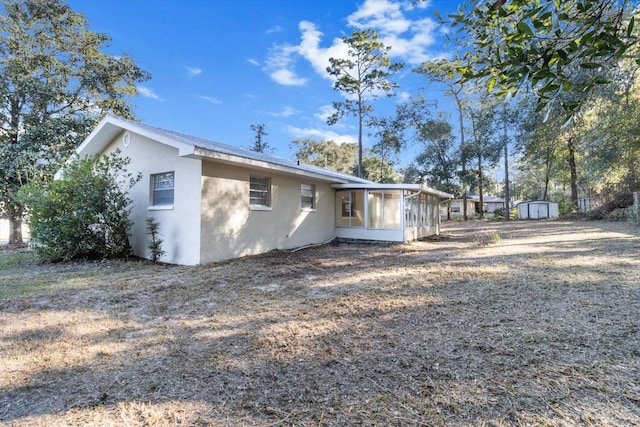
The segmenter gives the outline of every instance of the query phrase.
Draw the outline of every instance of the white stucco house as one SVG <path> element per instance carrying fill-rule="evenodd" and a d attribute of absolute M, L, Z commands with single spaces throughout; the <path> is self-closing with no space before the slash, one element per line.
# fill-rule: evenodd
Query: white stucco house
<path fill-rule="evenodd" d="M 275 249 L 290 249 L 306 245 L 326 242 L 336 238 L 399 242 L 412 240 L 436 234 L 440 231 L 439 202 L 453 196 L 419 184 L 379 184 L 352 176 L 163 129 L 107 115 L 77 149 L 79 157 L 100 153 L 105 154 L 121 149 L 121 155 L 130 158 L 129 170 L 144 177 L 128 193 L 133 201 L 131 244 L 135 255 L 147 258 L 149 239 L 146 230 L 146 218 L 153 217 L 159 222 L 165 255 L 160 261 L 178 264 L 193 265 L 266 252 Z"/>

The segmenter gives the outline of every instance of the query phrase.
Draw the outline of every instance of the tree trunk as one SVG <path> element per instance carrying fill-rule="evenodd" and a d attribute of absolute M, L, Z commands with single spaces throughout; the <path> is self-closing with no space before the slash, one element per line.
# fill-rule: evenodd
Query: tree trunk
<path fill-rule="evenodd" d="M 568 154 L 568 159 L 570 170 L 571 202 L 577 210 L 578 202 L 577 175 L 576 158 L 576 150 L 574 138 L 572 136 L 568 138 L 567 144 L 569 153 Z"/>
<path fill-rule="evenodd" d="M 9 218 L 9 225 L 10 226 L 9 233 L 9 244 L 23 244 L 22 223 L 22 218 Z"/>
<path fill-rule="evenodd" d="M 5 208 L 8 215 L 10 229 L 9 232 L 9 244 L 23 244 L 22 227 L 22 220 L 23 208 L 15 198 L 15 191 L 9 190 L 9 200 L 5 202 Z M 18 147 L 20 123 L 20 101 L 16 98 L 12 98 L 10 102 L 10 121 L 9 146 Z M 18 187 L 20 183 L 14 178 L 9 178 L 11 185 Z"/>
<path fill-rule="evenodd" d="M 23 244 L 22 223 L 22 208 L 18 206 L 8 206 L 7 209 L 9 224 L 9 244 Z"/>
<path fill-rule="evenodd" d="M 359 93 L 358 100 L 358 159 L 358 163 L 357 176 L 362 179 L 363 175 L 363 150 L 362 135 L 363 119 L 364 121 L 363 104 L 364 100 L 363 100 L 361 95 Z"/>
<path fill-rule="evenodd" d="M 510 189 L 508 159 L 508 142 L 506 139 L 506 130 L 505 133 L 505 142 L 504 151 L 505 161 L 504 165 L 505 177 L 505 203 L 504 207 L 505 211 L 504 216 L 505 214 L 505 220 L 508 221 L 510 220 Z"/>
<path fill-rule="evenodd" d="M 484 218 L 483 195 L 483 182 L 482 161 L 482 157 L 480 154 L 478 157 L 478 186 L 479 198 L 480 210 L 479 214 L 480 214 L 479 218 L 482 219 Z"/>
<path fill-rule="evenodd" d="M 458 92 L 452 91 L 455 99 L 458 110 L 459 118 L 460 139 L 461 161 L 461 170 L 463 190 L 463 217 L 464 221 L 468 220 L 467 204 L 466 177 L 466 160 L 464 152 L 465 146 L 464 124 L 463 109 L 462 103 L 458 95 Z"/>

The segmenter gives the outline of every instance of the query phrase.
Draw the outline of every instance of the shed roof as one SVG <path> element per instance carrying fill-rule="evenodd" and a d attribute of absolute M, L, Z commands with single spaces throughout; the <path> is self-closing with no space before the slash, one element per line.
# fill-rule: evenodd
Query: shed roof
<path fill-rule="evenodd" d="M 329 170 L 241 148 L 148 125 L 130 120 L 112 116 L 106 116 L 76 150 L 79 155 L 92 155 L 102 152 L 113 139 L 117 137 L 124 129 L 133 132 L 178 149 L 179 155 L 185 157 L 209 159 L 252 167 L 275 170 L 285 173 L 308 176 L 313 178 L 336 183 L 353 183 L 370 184 L 374 182 L 350 175 Z"/>

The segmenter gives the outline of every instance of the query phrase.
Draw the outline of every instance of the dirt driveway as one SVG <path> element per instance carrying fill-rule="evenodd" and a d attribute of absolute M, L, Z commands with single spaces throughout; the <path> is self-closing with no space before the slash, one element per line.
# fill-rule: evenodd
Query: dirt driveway
<path fill-rule="evenodd" d="M 640 228 L 618 223 L 553 221 L 446 223 L 442 239 L 402 245 L 340 245 L 285 252 L 196 267 L 159 266 L 139 261 L 40 265 L 26 252 L 0 251 L 0 422 L 7 425 L 278 426 L 392 425 L 397 426 L 640 425 Z"/>

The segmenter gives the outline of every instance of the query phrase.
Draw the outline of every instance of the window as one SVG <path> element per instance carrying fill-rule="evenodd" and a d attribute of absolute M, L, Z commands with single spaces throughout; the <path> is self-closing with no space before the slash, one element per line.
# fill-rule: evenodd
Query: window
<path fill-rule="evenodd" d="M 400 192 L 396 190 L 377 190 L 368 192 L 368 228 L 377 229 L 396 229 L 401 227 L 401 203 Z"/>
<path fill-rule="evenodd" d="M 271 207 L 271 181 L 269 177 L 250 176 L 250 205 L 253 207 Z"/>
<path fill-rule="evenodd" d="M 364 190 L 357 190 L 355 191 L 336 191 L 336 225 L 340 227 L 360 227 L 364 226 Z"/>
<path fill-rule="evenodd" d="M 315 209 L 315 185 L 305 184 L 301 184 L 301 208 L 310 210 L 311 209 Z"/>
<path fill-rule="evenodd" d="M 342 218 L 351 218 L 355 212 L 355 199 L 353 196 L 353 192 L 346 192 L 342 197 L 341 201 L 342 203 Z"/>
<path fill-rule="evenodd" d="M 157 174 L 151 174 L 151 206 L 158 207 L 173 207 L 174 201 L 175 180 L 174 171 Z"/>

